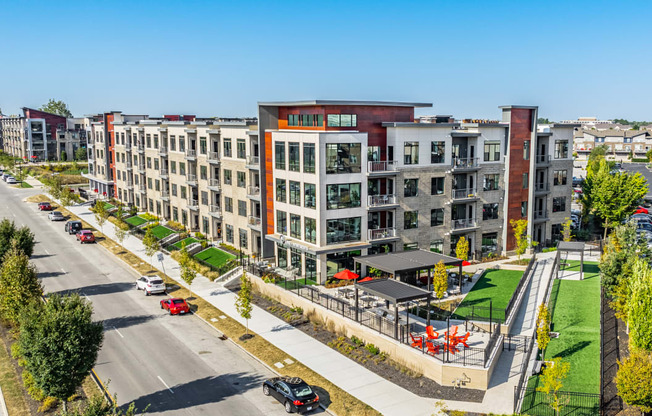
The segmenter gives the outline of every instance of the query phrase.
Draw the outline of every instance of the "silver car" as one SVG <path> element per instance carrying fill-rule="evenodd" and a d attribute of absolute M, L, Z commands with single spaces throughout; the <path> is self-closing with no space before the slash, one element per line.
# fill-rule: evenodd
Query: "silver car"
<path fill-rule="evenodd" d="M 52 221 L 63 221 L 66 219 L 65 218 L 61 212 L 57 211 L 53 211 L 48 214 L 48 219 Z"/>
<path fill-rule="evenodd" d="M 136 289 L 144 291 L 146 296 L 155 293 L 166 293 L 166 286 L 162 279 L 158 276 L 141 276 L 136 283 Z"/>

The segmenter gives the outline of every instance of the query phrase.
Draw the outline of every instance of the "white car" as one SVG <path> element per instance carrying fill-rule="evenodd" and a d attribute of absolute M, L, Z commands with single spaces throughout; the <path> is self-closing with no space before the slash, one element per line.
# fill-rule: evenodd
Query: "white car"
<path fill-rule="evenodd" d="M 6 180 L 7 183 L 10 184 L 16 184 L 18 183 L 14 177 L 9 176 Z"/>
<path fill-rule="evenodd" d="M 144 291 L 146 296 L 155 293 L 166 293 L 166 285 L 160 277 L 156 276 L 141 276 L 136 283 L 136 289 Z"/>
<path fill-rule="evenodd" d="M 65 218 L 61 212 L 57 211 L 53 211 L 48 214 L 48 219 L 51 221 L 63 221 L 66 219 Z"/>

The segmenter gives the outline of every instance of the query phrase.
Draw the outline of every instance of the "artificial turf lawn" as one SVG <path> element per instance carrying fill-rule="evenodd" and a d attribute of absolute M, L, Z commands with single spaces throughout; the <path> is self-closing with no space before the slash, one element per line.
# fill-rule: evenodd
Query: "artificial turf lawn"
<path fill-rule="evenodd" d="M 126 221 L 125 222 L 135 227 L 139 226 L 147 222 L 148 221 L 139 216 L 133 216 L 124 220 Z"/>
<path fill-rule="evenodd" d="M 153 226 L 152 231 L 155 237 L 160 240 L 170 235 L 175 233 L 175 231 L 171 229 L 161 225 L 158 225 L 154 227 Z"/>
<path fill-rule="evenodd" d="M 189 238 L 186 238 L 177 242 L 177 243 L 172 244 L 172 247 L 174 247 L 179 250 L 181 250 L 184 242 L 186 246 L 186 247 L 194 243 L 200 242 L 198 240 L 192 237 L 187 237 Z"/>
<path fill-rule="evenodd" d="M 512 296 L 524 272 L 516 270 L 487 270 L 480 278 L 466 296 L 460 306 L 456 309 L 455 314 L 462 319 L 466 318 L 472 311 L 478 316 L 489 318 L 489 310 L 473 310 L 473 306 L 480 306 L 488 308 L 492 302 L 491 306 L 495 310 L 504 310 Z M 497 317 L 494 313 L 493 318 L 504 320 L 504 313 Z"/>
<path fill-rule="evenodd" d="M 561 390 L 588 393 L 600 393 L 600 281 L 598 263 L 584 261 L 584 280 L 555 280 L 551 293 L 550 306 L 552 314 L 553 331 L 560 333 L 559 338 L 552 338 L 545 352 L 545 359 L 549 360 L 556 357 L 560 357 L 565 361 L 570 362 L 570 370 Z M 579 261 L 567 261 L 571 264 L 565 270 L 579 271 Z"/>
<path fill-rule="evenodd" d="M 213 247 L 211 247 L 195 255 L 195 257 L 217 268 L 218 268 L 225 264 L 228 260 L 236 258 L 231 254 Z"/>
<path fill-rule="evenodd" d="M 105 201 L 104 206 L 105 210 L 110 210 L 116 208 L 113 204 L 106 202 Z"/>
<path fill-rule="evenodd" d="M 310 279 L 306 278 L 300 278 L 302 279 L 297 279 L 295 284 L 295 281 L 291 279 L 287 281 L 287 289 L 289 290 L 293 290 L 302 285 L 305 286 L 311 285 L 315 285 L 318 284 L 314 281 Z M 286 282 L 282 280 L 276 283 L 276 284 L 281 287 L 286 287 Z"/>

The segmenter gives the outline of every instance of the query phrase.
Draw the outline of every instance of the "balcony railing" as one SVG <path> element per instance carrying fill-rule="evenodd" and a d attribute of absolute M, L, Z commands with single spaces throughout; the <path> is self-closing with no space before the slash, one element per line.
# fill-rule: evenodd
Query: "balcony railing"
<path fill-rule="evenodd" d="M 475 198 L 477 195 L 477 190 L 474 188 L 466 188 L 464 189 L 453 189 L 452 192 L 452 199 L 458 199 Z"/>
<path fill-rule="evenodd" d="M 126 163 L 126 168 L 128 169 L 132 169 L 133 167 L 131 160 L 127 160 Z"/>
<path fill-rule="evenodd" d="M 159 155 L 163 156 L 167 156 L 168 150 L 166 146 L 160 146 L 159 149 Z"/>
<path fill-rule="evenodd" d="M 163 198 L 165 199 L 169 199 L 169 191 L 165 190 L 162 190 L 161 192 L 161 196 L 162 200 Z"/>
<path fill-rule="evenodd" d="M 260 196 L 260 188 L 257 186 L 248 186 L 247 189 L 247 196 L 253 196 L 255 197 Z"/>
<path fill-rule="evenodd" d="M 197 176 L 193 174 L 188 174 L 186 177 L 186 182 L 189 184 L 195 184 L 196 186 L 197 180 Z"/>
<path fill-rule="evenodd" d="M 248 218 L 248 224 L 254 227 L 260 227 L 261 225 L 261 219 L 260 217 L 250 216 Z"/>
<path fill-rule="evenodd" d="M 208 188 L 215 191 L 219 192 L 220 190 L 220 184 L 219 180 L 215 179 L 209 179 Z"/>
<path fill-rule="evenodd" d="M 537 220 L 541 219 L 545 219 L 548 217 L 547 210 L 535 210 L 534 213 L 534 219 Z"/>
<path fill-rule="evenodd" d="M 211 163 L 219 163 L 219 156 L 218 152 L 209 152 L 208 155 L 208 162 Z"/>
<path fill-rule="evenodd" d="M 139 153 L 144 153 L 145 149 L 144 145 L 142 144 L 138 144 L 137 149 Z"/>
<path fill-rule="evenodd" d="M 259 156 L 247 156 L 246 164 L 249 165 L 254 165 L 258 166 L 260 161 L 260 160 Z"/>
<path fill-rule="evenodd" d="M 199 205 L 198 204 L 198 200 L 196 199 L 188 199 L 188 205 L 187 205 L 189 209 L 193 209 L 194 210 L 198 209 Z"/>
<path fill-rule="evenodd" d="M 169 173 L 167 169 L 161 169 L 160 172 L 160 176 L 163 177 L 168 177 Z"/>
<path fill-rule="evenodd" d="M 131 142 L 129 141 L 128 140 L 125 144 L 125 148 L 127 151 L 131 151 Z"/>
<path fill-rule="evenodd" d="M 145 193 L 146 191 L 146 186 L 144 184 L 140 184 L 138 187 L 139 192 L 141 193 Z"/>
<path fill-rule="evenodd" d="M 549 191 L 549 183 L 547 182 L 543 183 L 535 183 L 535 191 L 538 192 L 545 192 Z"/>
<path fill-rule="evenodd" d="M 209 212 L 212 213 L 220 212 L 220 206 L 215 204 L 210 204 L 209 207 Z"/>
<path fill-rule="evenodd" d="M 373 207 L 378 207 L 397 204 L 397 200 L 396 195 L 392 194 L 385 195 L 378 195 L 368 196 L 368 206 Z"/>
<path fill-rule="evenodd" d="M 453 158 L 452 159 L 452 168 L 455 169 L 464 169 L 477 168 L 478 166 L 478 158 L 459 158 L 455 157 Z"/>
<path fill-rule="evenodd" d="M 196 158 L 197 155 L 196 150 L 189 149 L 185 151 L 187 152 L 186 153 L 185 158 L 188 159 L 192 159 Z"/>
<path fill-rule="evenodd" d="M 470 218 L 468 219 L 463 219 L 453 220 L 452 225 L 452 229 L 456 230 L 475 227 L 477 224 L 475 219 Z"/>
<path fill-rule="evenodd" d="M 368 240 L 375 240 L 380 239 L 391 238 L 396 237 L 396 229 L 392 227 L 388 228 L 372 229 L 368 230 Z"/>
<path fill-rule="evenodd" d="M 133 189 L 133 182 L 131 181 L 127 181 L 126 184 L 126 188 L 129 189 Z"/>
<path fill-rule="evenodd" d="M 397 161 L 369 161 L 368 164 L 368 172 L 372 173 L 383 172 L 395 172 L 397 169 Z"/>
<path fill-rule="evenodd" d="M 138 168 L 139 173 L 145 173 L 146 169 L 144 164 L 140 164 L 139 163 Z"/>
<path fill-rule="evenodd" d="M 539 164 L 545 164 L 550 163 L 550 155 L 537 155 L 535 156 L 536 160 L 536 163 Z"/>

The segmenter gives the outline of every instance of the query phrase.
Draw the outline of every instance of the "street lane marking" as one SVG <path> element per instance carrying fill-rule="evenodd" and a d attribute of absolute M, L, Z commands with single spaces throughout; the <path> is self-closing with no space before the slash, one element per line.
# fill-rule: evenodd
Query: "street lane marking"
<path fill-rule="evenodd" d="M 65 274 L 68 273 L 62 268 L 61 267 L 61 271 Z"/>
<path fill-rule="evenodd" d="M 51 254 L 46 250 L 48 249 L 44 249 L 44 250 L 47 255 Z"/>
<path fill-rule="evenodd" d="M 157 376 L 157 377 L 164 385 L 170 392 L 174 394 L 173 390 L 170 388 L 160 376 Z"/>
<path fill-rule="evenodd" d="M 113 327 L 113 328 L 118 334 L 119 335 L 123 338 L 125 337 L 120 333 L 116 327 Z"/>

